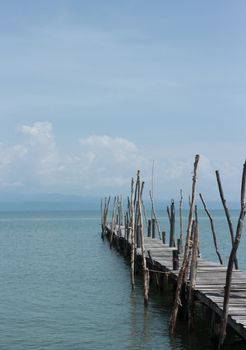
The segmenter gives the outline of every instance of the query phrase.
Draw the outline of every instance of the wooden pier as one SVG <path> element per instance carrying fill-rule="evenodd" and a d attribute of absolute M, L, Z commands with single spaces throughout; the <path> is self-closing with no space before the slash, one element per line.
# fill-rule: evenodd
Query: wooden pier
<path fill-rule="evenodd" d="M 216 321 L 219 324 L 222 314 L 226 276 L 227 267 L 214 262 L 206 261 L 198 257 L 197 264 L 197 270 L 196 283 L 193 289 L 194 299 L 206 306 L 210 310 L 213 317 L 211 327 L 216 329 Z M 246 272 L 242 272 L 238 270 L 233 270 L 231 295 L 230 296 L 229 309 L 228 326 L 232 328 L 239 337 L 246 341 Z M 145 254 L 147 267 L 152 275 L 156 274 L 158 277 L 164 273 L 174 282 L 176 282 L 179 270 L 173 270 L 173 253 L 177 249 L 166 244 L 163 244 L 161 240 L 150 237 L 144 237 Z M 105 235 L 122 254 L 130 256 L 131 246 L 130 240 L 126 233 L 125 226 L 116 226 L 112 232 L 110 224 L 105 227 Z M 136 254 L 141 262 L 142 257 L 141 248 L 136 248 Z M 178 254 L 179 264 L 181 266 L 183 256 Z M 151 258 L 147 254 L 149 251 Z"/>
<path fill-rule="evenodd" d="M 160 281 L 165 274 L 175 285 L 175 290 L 173 307 L 169 323 L 170 334 L 174 334 L 179 311 L 183 311 L 187 320 L 188 330 L 192 330 L 194 326 L 195 304 L 198 302 L 211 312 L 211 336 L 215 341 L 218 350 L 223 348 L 228 328 L 240 337 L 242 341 L 246 341 L 246 272 L 242 272 L 238 269 L 237 252 L 243 229 L 243 224 L 246 213 L 246 160 L 243 167 L 241 190 L 241 208 L 235 233 L 233 228 L 223 191 L 219 174 L 216 170 L 217 182 L 221 199 L 230 231 L 232 247 L 227 266 L 223 265 L 223 261 L 219 250 L 212 217 L 201 193 L 200 197 L 205 211 L 209 218 L 215 250 L 221 264 L 203 260 L 199 256 L 199 235 L 197 206 L 195 202 L 195 196 L 199 155 L 195 155 L 191 194 L 189 198 L 189 211 L 185 242 L 183 247 L 182 207 L 183 198 L 182 189 L 180 193 L 180 200 L 179 213 L 180 221 L 179 236 L 175 242 L 175 202 L 171 200 L 171 206 L 166 208 L 170 224 L 170 230 L 169 245 L 165 244 L 165 232 L 161 232 L 159 223 L 155 212 L 153 194 L 153 180 L 152 189 L 149 193 L 151 204 L 151 218 L 147 220 L 147 215 L 142 196 L 144 185 L 140 178 L 140 173 L 138 169 L 135 187 L 133 177 L 131 183 L 131 195 L 127 201 L 127 210 L 124 211 L 122 197 L 115 197 L 112 212 L 112 220 L 109 225 L 108 216 L 110 197 L 101 202 L 101 215 L 102 237 L 107 236 L 110 242 L 110 248 L 114 242 L 117 248 L 130 258 L 132 290 L 135 288 L 135 277 L 136 268 L 140 268 L 143 274 L 144 302 L 147 306 L 150 281 L 155 281 L 156 285 L 160 285 Z M 158 232 L 158 239 L 156 239 L 156 227 Z M 147 237 L 144 233 L 147 228 Z"/>

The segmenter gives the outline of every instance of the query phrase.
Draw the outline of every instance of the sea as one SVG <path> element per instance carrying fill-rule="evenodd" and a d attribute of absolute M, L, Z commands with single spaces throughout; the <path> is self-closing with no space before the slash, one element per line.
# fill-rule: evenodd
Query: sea
<path fill-rule="evenodd" d="M 170 291 L 159 292 L 151 288 L 148 308 L 144 307 L 142 281 L 141 275 L 136 277 L 136 291 L 131 291 L 129 262 L 114 249 L 110 249 L 108 242 L 101 239 L 100 220 L 101 222 L 99 207 L 92 210 L 36 210 L 0 211 L 0 350 L 7 350 L 131 350 L 182 350 L 203 350 L 212 348 L 209 338 L 209 325 L 198 317 L 195 332 L 188 333 L 185 323 L 179 320 L 175 336 L 171 337 L 168 331 L 168 325 L 172 304 L 172 299 Z M 200 250 L 203 258 L 214 261 L 218 261 L 213 244 L 212 236 L 208 216 L 200 209 L 199 221 Z M 231 245 L 229 232 L 223 210 L 211 211 L 217 236 L 218 245 L 225 263 L 227 263 Z M 246 239 L 244 230 L 238 253 L 238 259 L 241 270 L 246 270 Z M 169 233 L 169 224 L 165 212 L 157 211 L 161 229 Z M 235 230 L 239 212 L 238 210 L 231 210 L 231 216 Z M 185 235 L 188 213 L 184 211 L 183 230 Z M 176 220 L 176 233 L 180 232 L 178 213 Z M 234 344 L 232 349 L 242 349 L 245 347 Z"/>

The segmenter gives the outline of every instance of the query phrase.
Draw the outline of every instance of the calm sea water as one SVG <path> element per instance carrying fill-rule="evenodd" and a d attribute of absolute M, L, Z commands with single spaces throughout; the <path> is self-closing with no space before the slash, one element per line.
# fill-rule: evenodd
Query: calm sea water
<path fill-rule="evenodd" d="M 98 211 L 65 211 L 63 212 L 0 212 L 0 350 L 22 350 L 35 349 L 60 350 L 127 349 L 131 350 L 146 349 L 198 350 L 210 349 L 204 329 L 206 325 L 199 321 L 195 335 L 188 335 L 184 326 L 179 323 L 176 338 L 170 338 L 168 332 L 168 322 L 171 306 L 170 296 L 151 291 L 149 307 L 144 309 L 141 277 L 137 278 L 136 292 L 131 292 L 128 263 L 114 250 L 110 250 L 106 241 L 100 239 L 100 215 Z M 201 249 L 203 256 L 212 260 L 216 260 L 207 218 L 202 215 L 200 219 Z M 214 214 L 219 244 L 225 258 L 228 254 L 230 243 L 228 232 L 223 213 L 215 210 Z M 246 241 L 243 237 L 239 254 L 240 267 L 246 271 L 246 260 L 245 253 Z M 161 219 L 161 225 L 167 227 L 167 219 Z M 233 220 L 236 220 L 237 212 L 233 212 Z"/>

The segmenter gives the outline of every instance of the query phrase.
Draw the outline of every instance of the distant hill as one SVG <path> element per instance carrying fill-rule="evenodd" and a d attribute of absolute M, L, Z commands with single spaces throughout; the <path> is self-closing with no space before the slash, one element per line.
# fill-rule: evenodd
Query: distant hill
<path fill-rule="evenodd" d="M 22 211 L 35 210 L 95 210 L 100 209 L 100 205 L 101 197 L 95 197 L 74 195 L 70 195 L 55 193 L 31 194 L 9 193 L 0 193 L 0 211 L 17 211 L 24 210 Z M 170 200 L 165 200 L 155 199 L 155 206 L 156 210 L 161 210 L 166 211 L 167 205 L 170 205 Z M 207 207 L 210 209 L 222 209 L 222 205 L 220 202 L 212 201 L 207 201 Z M 232 202 L 228 202 L 229 209 L 239 209 L 239 203 Z M 147 210 L 151 208 L 150 202 L 147 198 L 144 202 Z M 197 204 L 199 209 L 203 208 L 198 197 Z M 188 208 L 188 203 L 184 202 L 183 206 L 184 210 Z M 175 200 L 176 210 L 179 206 L 179 202 Z"/>
<path fill-rule="evenodd" d="M 25 211 L 32 210 L 95 210 L 100 208 L 100 198 L 90 197 L 86 197 L 73 195 L 55 194 L 18 194 L 0 194 L 0 210 L 3 211 L 15 210 L 17 211 L 21 210 Z"/>

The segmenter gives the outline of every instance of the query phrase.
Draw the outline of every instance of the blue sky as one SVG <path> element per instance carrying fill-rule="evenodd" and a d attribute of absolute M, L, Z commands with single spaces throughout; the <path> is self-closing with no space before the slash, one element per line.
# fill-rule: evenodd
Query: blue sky
<path fill-rule="evenodd" d="M 152 161 L 155 160 L 155 183 L 157 196 L 167 198 L 177 197 L 182 187 L 187 197 L 189 193 L 193 160 L 196 153 L 201 154 L 199 189 L 211 199 L 218 199 L 214 170 L 219 169 L 225 185 L 225 191 L 232 200 L 238 200 L 242 165 L 245 158 L 246 26 L 245 19 L 246 1 L 164 1 L 106 1 L 102 0 L 74 1 L 12 1 L 0 1 L 0 116 L 1 120 L 0 137 L 0 192 L 37 193 L 57 192 L 70 194 L 93 195 L 118 192 L 127 193 L 131 176 L 140 168 L 148 189 L 150 181 Z"/>

